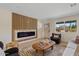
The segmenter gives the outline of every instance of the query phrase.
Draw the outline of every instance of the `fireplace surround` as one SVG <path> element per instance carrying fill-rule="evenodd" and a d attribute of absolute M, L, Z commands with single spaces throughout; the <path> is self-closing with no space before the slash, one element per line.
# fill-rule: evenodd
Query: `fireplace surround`
<path fill-rule="evenodd" d="M 37 37 L 36 32 L 37 31 L 33 29 L 31 30 L 15 30 L 15 39 L 18 41 L 28 40 L 34 38 L 36 38 Z"/>

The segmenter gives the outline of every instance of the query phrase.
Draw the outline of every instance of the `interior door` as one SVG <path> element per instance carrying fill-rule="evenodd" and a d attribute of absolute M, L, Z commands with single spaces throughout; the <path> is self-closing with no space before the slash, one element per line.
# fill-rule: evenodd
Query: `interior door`
<path fill-rule="evenodd" d="M 46 24 L 44 24 L 44 38 L 49 38 L 50 32 L 50 24 L 48 23 Z"/>

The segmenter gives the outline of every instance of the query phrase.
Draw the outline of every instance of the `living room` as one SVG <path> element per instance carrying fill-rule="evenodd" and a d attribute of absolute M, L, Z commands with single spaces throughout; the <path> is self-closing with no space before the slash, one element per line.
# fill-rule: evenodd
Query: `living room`
<path fill-rule="evenodd" d="M 72 56 L 78 56 L 79 54 L 79 50 L 78 46 L 79 40 L 78 41 L 79 37 L 78 35 L 79 30 L 79 26 L 78 28 L 79 22 L 79 12 L 78 14 L 79 7 L 78 9 L 79 5 L 78 3 L 49 3 L 43 4 L 45 3 L 38 4 L 40 3 L 34 4 L 31 3 L 27 4 L 28 3 L 24 4 L 16 4 L 18 3 L 13 4 L 9 4 L 3 3 L 5 4 L 0 4 L 0 25 L 1 23 L 0 28 L 1 26 L 0 35 L 1 33 L 0 41 L 3 42 L 4 47 L 3 48 L 4 51 L 8 51 L 3 54 L 8 55 L 12 55 L 10 54 L 14 55 L 12 56 L 17 55 L 17 54 L 14 54 L 15 52 L 18 53 L 18 56 L 20 55 L 21 56 L 64 56 L 62 55 L 67 56 L 65 55 Z M 59 38 L 57 40 L 53 40 L 52 35 L 53 37 L 53 35 Z M 49 46 L 44 47 L 43 45 L 46 45 L 43 43 L 45 43 Z M 38 47 L 39 43 L 41 47 L 41 48 Z M 13 51 L 14 52 L 9 52 L 10 50 Z M 11 50 L 11 48 L 15 48 L 13 49 Z M 17 52 L 18 49 L 20 51 L 18 52 L 18 50 Z M 73 24 L 74 28 L 72 26 Z M 74 43 L 71 42 L 74 41 Z M 71 49 L 73 47 L 73 50 Z M 72 47 L 70 48 L 68 47 Z M 51 47 L 51 51 L 50 49 Z M 13 50 L 17 50 L 15 51 Z M 45 50 L 47 51 L 44 51 Z"/>

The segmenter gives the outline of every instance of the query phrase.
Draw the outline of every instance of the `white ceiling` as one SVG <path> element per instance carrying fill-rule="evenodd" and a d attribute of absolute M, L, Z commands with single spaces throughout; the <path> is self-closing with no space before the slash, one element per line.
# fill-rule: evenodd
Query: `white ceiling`
<path fill-rule="evenodd" d="M 70 3 L 27 3 L 23 4 L 25 3 L 20 4 L 16 3 L 18 4 L 13 4 L 9 3 L 11 4 L 0 4 L 0 7 L 2 7 L 6 8 L 11 11 L 14 12 L 15 12 L 28 16 L 34 17 L 40 19 L 54 18 L 62 17 L 65 16 L 70 15 L 74 15 L 79 13 L 79 4 L 76 5 L 72 7 L 70 7 Z"/>

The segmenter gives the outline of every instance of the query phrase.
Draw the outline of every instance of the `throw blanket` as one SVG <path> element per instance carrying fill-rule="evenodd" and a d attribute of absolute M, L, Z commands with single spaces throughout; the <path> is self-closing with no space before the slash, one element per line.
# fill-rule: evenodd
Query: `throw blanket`
<path fill-rule="evenodd" d="M 5 56 L 5 55 L 4 51 L 0 48 L 0 56 Z"/>
<path fill-rule="evenodd" d="M 65 50 L 63 54 L 63 56 L 73 56 L 76 50 L 77 46 L 77 44 L 72 41 L 69 41 L 69 42 L 66 49 Z"/>

